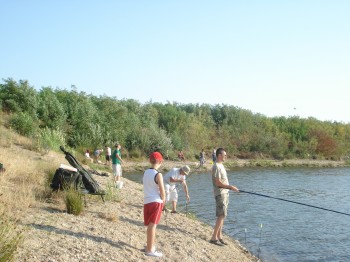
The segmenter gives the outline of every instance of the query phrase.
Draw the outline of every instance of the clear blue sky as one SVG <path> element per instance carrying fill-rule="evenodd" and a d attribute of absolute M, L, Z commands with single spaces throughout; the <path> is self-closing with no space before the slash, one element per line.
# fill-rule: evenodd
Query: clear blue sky
<path fill-rule="evenodd" d="M 68 1 L 10 0 L 1 2 L 0 27 L 1 31 L 0 52 L 0 78 L 26 79 L 37 89 L 46 86 L 70 90 L 71 85 L 75 85 L 78 90 L 98 96 L 104 94 L 118 99 L 131 98 L 140 101 L 192 103 L 227 104 L 236 106 L 269 116 L 288 116 L 313 117 L 323 120 L 350 122 L 349 98 L 350 78 L 350 1 L 295 0 L 207 1 L 203 0 L 145 1 Z"/>

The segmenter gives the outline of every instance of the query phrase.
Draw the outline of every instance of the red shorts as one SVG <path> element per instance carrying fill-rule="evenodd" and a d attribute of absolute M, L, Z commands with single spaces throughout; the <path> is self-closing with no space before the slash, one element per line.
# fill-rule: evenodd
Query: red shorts
<path fill-rule="evenodd" d="M 163 207 L 163 203 L 155 202 L 150 202 L 152 203 L 144 204 L 144 225 L 146 226 L 150 224 L 148 223 L 158 224 L 160 220 L 162 212 Z"/>

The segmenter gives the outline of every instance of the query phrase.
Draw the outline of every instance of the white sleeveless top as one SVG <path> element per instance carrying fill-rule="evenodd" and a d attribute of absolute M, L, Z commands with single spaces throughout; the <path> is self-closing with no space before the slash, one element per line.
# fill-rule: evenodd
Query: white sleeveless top
<path fill-rule="evenodd" d="M 158 184 L 156 184 L 155 180 L 155 176 L 159 173 L 157 170 L 150 168 L 145 171 L 143 176 L 144 194 L 144 204 L 147 204 L 152 202 L 156 202 L 163 203 L 163 202 L 160 196 L 160 192 Z"/>

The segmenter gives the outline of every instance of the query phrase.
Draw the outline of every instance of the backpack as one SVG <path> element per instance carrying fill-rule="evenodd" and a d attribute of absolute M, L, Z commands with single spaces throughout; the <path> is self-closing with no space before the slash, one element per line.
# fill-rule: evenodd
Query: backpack
<path fill-rule="evenodd" d="M 82 181 L 81 175 L 77 172 L 76 172 L 61 168 L 58 168 L 55 173 L 51 183 L 50 186 L 53 190 L 62 190 L 68 188 L 72 186 L 76 189 L 81 185 Z"/>
<path fill-rule="evenodd" d="M 77 174 L 78 173 L 81 177 L 81 180 L 86 190 L 91 194 L 105 194 L 105 193 L 100 187 L 96 180 L 94 179 L 90 173 L 90 172 L 83 168 L 83 166 L 75 159 L 73 155 L 72 155 L 68 152 L 61 146 L 60 147 L 61 151 L 65 154 L 65 157 L 69 164 L 78 170 Z"/>

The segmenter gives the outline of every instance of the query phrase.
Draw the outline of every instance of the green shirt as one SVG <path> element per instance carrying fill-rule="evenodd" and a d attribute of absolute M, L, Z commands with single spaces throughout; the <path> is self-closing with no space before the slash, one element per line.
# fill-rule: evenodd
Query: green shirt
<path fill-rule="evenodd" d="M 121 164 L 121 163 L 120 159 L 117 158 L 117 154 L 121 159 L 121 154 L 120 150 L 116 149 L 115 149 L 112 154 L 111 156 L 112 160 L 112 164 Z"/>

